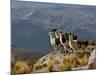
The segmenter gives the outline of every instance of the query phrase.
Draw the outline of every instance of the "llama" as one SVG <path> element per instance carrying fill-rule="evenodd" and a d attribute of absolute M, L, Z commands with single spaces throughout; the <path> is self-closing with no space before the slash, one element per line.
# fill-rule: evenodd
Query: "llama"
<path fill-rule="evenodd" d="M 59 31 L 56 30 L 58 29 L 52 29 L 52 31 L 57 39 L 58 37 L 59 39 Z"/>
<path fill-rule="evenodd" d="M 61 32 L 56 29 L 52 29 L 52 31 L 54 34 L 55 38 L 59 39 L 60 40 L 60 38 L 59 33 Z M 62 47 L 59 47 L 59 51 L 62 53 L 63 47 L 60 41 L 60 45 Z"/>
<path fill-rule="evenodd" d="M 88 45 L 88 41 L 83 40 L 85 41 L 79 40 L 77 40 L 77 42 L 78 48 L 82 48 L 83 49 L 87 47 Z"/>
<path fill-rule="evenodd" d="M 72 33 L 68 33 L 69 39 L 69 45 L 71 49 L 75 52 L 77 49 L 78 51 L 77 42 L 76 40 L 75 42 L 74 35 L 73 33 Z"/>
<path fill-rule="evenodd" d="M 78 48 L 82 48 L 82 49 L 88 46 L 88 41 L 83 40 L 83 41 L 78 39 L 78 37 L 77 36 L 73 34 L 73 41 L 77 42 L 77 44 Z"/>
<path fill-rule="evenodd" d="M 60 49 L 58 48 L 61 48 L 61 46 L 59 38 L 56 38 L 53 32 L 49 32 L 48 34 L 50 38 L 50 42 L 53 47 L 55 52 L 56 52 Z"/>
<path fill-rule="evenodd" d="M 60 42 L 64 49 L 65 50 L 63 51 L 68 53 L 70 46 L 69 48 L 68 36 L 68 35 L 61 32 L 59 34 L 60 38 Z"/>

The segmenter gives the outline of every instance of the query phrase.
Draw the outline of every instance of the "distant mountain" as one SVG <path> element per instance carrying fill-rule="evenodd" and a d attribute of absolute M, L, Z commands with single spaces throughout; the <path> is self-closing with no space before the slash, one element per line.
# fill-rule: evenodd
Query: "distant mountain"
<path fill-rule="evenodd" d="M 13 3 L 12 8 L 11 20 L 12 26 L 12 43 L 16 44 L 18 47 L 23 48 L 29 49 L 32 50 L 33 48 L 40 52 L 47 53 L 53 50 L 51 45 L 50 44 L 48 34 L 49 31 L 51 31 L 51 29 L 56 28 L 63 31 L 64 32 L 73 32 L 78 35 L 79 38 L 87 40 L 93 40 L 97 37 L 95 37 L 96 29 L 96 7 L 94 6 L 83 5 L 79 5 L 61 4 L 45 3 L 31 2 L 17 2 L 19 1 Z M 15 6 L 14 3 L 16 4 Z"/>
<path fill-rule="evenodd" d="M 11 49 L 12 53 L 13 56 L 14 54 L 14 57 L 18 60 L 28 60 L 26 59 L 31 60 L 35 60 L 39 58 L 45 54 L 43 54 L 38 52 L 25 50 L 26 49 L 16 48 L 12 47 L 12 51 Z"/>
<path fill-rule="evenodd" d="M 17 46 L 13 44 L 11 44 L 11 47 L 13 47 L 17 48 Z"/>

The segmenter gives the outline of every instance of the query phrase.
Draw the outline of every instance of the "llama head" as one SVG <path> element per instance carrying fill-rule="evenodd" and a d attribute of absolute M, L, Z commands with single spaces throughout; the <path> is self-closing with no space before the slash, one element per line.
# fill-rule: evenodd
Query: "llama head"
<path fill-rule="evenodd" d="M 49 32 L 48 35 L 50 37 L 52 33 L 53 32 Z"/>
<path fill-rule="evenodd" d="M 68 37 L 68 33 L 65 33 L 66 37 Z"/>
<path fill-rule="evenodd" d="M 56 27 L 55 29 L 52 29 L 52 32 L 56 32 L 57 31 Z"/>
<path fill-rule="evenodd" d="M 53 32 L 49 32 L 48 34 L 50 38 L 54 38 L 55 37 Z"/>
<path fill-rule="evenodd" d="M 73 35 L 73 40 L 77 40 L 77 35 Z"/>
<path fill-rule="evenodd" d="M 70 32 L 68 32 L 69 39 L 73 39 L 74 34 Z"/>
<path fill-rule="evenodd" d="M 61 31 L 59 31 L 59 35 L 62 35 L 63 32 Z"/>

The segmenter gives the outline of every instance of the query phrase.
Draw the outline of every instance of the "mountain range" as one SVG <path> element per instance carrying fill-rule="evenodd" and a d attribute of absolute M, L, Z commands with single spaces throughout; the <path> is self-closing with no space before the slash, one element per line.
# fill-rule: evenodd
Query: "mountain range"
<path fill-rule="evenodd" d="M 13 44 L 20 48 L 25 48 L 29 50 L 35 49 L 38 52 L 47 53 L 52 51 L 50 50 L 53 50 L 51 45 L 50 45 L 48 33 L 51 29 L 56 28 L 64 32 L 72 32 L 76 34 L 80 39 L 89 40 L 95 40 L 96 38 L 96 6 L 87 5 L 63 4 L 50 3 L 32 2 L 16 1 L 12 1 L 11 10 L 11 27 L 12 31 L 11 33 L 12 41 L 11 39 L 12 43 Z"/>

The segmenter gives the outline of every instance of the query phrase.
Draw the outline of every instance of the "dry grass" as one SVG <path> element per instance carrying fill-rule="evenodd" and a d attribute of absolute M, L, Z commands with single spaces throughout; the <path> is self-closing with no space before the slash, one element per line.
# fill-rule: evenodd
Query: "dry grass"
<path fill-rule="evenodd" d="M 60 54 L 61 55 L 55 56 L 55 55 L 48 58 L 48 60 L 43 60 L 44 62 L 37 63 L 34 65 L 33 63 L 32 66 L 34 67 L 32 71 L 31 72 L 31 67 L 29 66 L 30 64 L 29 63 L 31 62 L 27 61 L 29 62 L 21 61 L 17 61 L 14 68 L 15 72 L 16 73 L 20 74 L 25 73 L 34 72 L 39 70 L 39 71 L 43 69 L 44 67 L 46 70 L 47 71 L 51 72 L 54 71 L 58 71 L 56 70 L 61 71 L 69 71 L 73 69 L 74 68 L 76 68 L 88 65 L 88 60 L 91 53 L 95 47 L 96 46 L 89 46 L 84 50 L 81 49 L 74 53 L 69 53 L 64 56 Z M 89 65 L 89 69 L 95 69 L 96 67 L 96 62 L 93 63 Z M 42 72 L 45 72 L 45 69 L 44 71 Z"/>
<path fill-rule="evenodd" d="M 49 62 L 47 65 L 47 67 L 50 73 L 51 72 L 53 71 L 53 63 Z"/>
<path fill-rule="evenodd" d="M 89 55 L 91 54 L 92 50 L 90 51 L 85 51 L 87 52 L 83 51 L 80 51 L 75 53 L 71 53 L 66 55 L 63 61 L 63 63 L 60 68 L 61 68 L 61 71 L 68 71 L 72 69 L 73 68 L 75 68 L 87 65 L 88 63 Z M 96 63 L 94 63 L 90 65 L 90 67 L 91 69 L 96 67 Z"/>
<path fill-rule="evenodd" d="M 31 67 L 26 63 L 28 62 L 22 61 L 17 61 L 14 67 L 15 73 L 19 74 L 28 73 L 29 73 L 32 67 L 31 65 Z"/>
<path fill-rule="evenodd" d="M 45 67 L 47 67 L 47 64 L 45 63 L 43 64 L 41 64 L 35 65 L 33 71 L 39 70 Z"/>
<path fill-rule="evenodd" d="M 70 68 L 72 68 L 70 63 L 67 62 L 63 64 L 60 66 L 61 71 L 68 71 L 72 69 Z"/>
<path fill-rule="evenodd" d="M 79 62 L 81 66 L 84 66 L 88 64 L 88 59 L 87 55 L 84 55 L 80 60 L 79 58 Z"/>
<path fill-rule="evenodd" d="M 60 64 L 60 61 L 58 59 L 54 59 L 53 62 L 55 64 Z"/>
<path fill-rule="evenodd" d="M 77 65 L 78 59 L 77 61 L 77 56 L 73 53 L 70 54 L 65 56 L 65 60 L 64 58 L 63 63 L 61 67 L 61 71 L 68 71 L 72 69 L 72 67 L 76 67 Z"/>
<path fill-rule="evenodd" d="M 43 67 L 40 65 L 35 65 L 34 67 L 34 71 L 41 69 Z"/>

